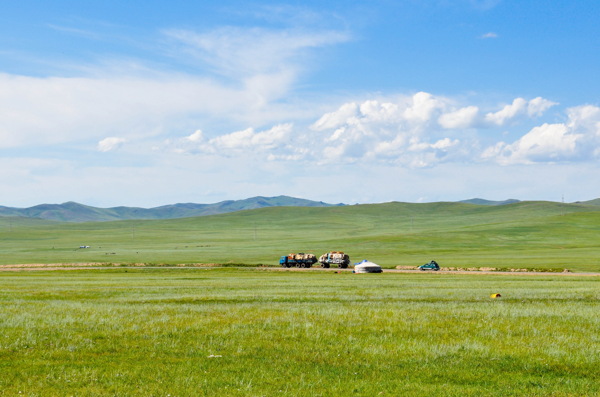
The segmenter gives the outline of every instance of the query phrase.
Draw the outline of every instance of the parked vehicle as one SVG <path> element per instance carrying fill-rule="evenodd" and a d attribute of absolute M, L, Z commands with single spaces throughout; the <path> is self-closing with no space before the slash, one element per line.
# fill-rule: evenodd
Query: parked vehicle
<path fill-rule="evenodd" d="M 319 259 L 320 264 L 321 262 L 321 267 L 325 268 L 329 268 L 333 265 L 337 265 L 338 268 L 347 268 L 350 263 L 350 256 L 341 251 L 332 251 L 322 255 Z"/>
<path fill-rule="evenodd" d="M 440 270 L 440 266 L 438 264 L 435 260 L 433 260 L 428 263 L 420 266 L 417 268 L 420 269 L 421 271 L 430 270 L 438 271 Z"/>
<path fill-rule="evenodd" d="M 293 267 L 304 268 L 309 268 L 318 261 L 317 260 L 316 256 L 312 254 L 300 253 L 292 253 L 286 256 L 281 256 L 279 263 L 282 267 L 287 268 Z"/>

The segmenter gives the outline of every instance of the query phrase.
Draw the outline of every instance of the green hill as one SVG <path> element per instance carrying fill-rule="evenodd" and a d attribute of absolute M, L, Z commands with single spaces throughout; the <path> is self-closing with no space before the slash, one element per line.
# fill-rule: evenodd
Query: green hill
<path fill-rule="evenodd" d="M 472 199 L 460 201 L 461 203 L 465 203 L 481 205 L 502 205 L 511 204 L 519 202 L 519 200 L 513 199 L 509 199 L 501 201 L 492 201 L 479 198 L 475 198 L 473 199 Z"/>
<path fill-rule="evenodd" d="M 593 205 L 600 206 L 600 198 L 597 198 L 597 199 L 586 201 L 581 202 L 577 202 L 577 204 Z"/>
<path fill-rule="evenodd" d="M 242 200 L 229 200 L 211 204 L 182 203 L 151 208 L 128 207 L 123 206 L 108 208 L 100 208 L 88 206 L 73 202 L 69 202 L 61 204 L 43 204 L 27 208 L 0 207 L 0 216 L 12 216 L 36 218 L 59 221 L 74 222 L 85 222 L 108 221 L 135 219 L 169 219 L 210 215 L 268 207 L 286 206 L 309 207 L 321 207 L 334 206 L 331 204 L 286 196 L 268 197 L 259 196 Z"/>
<path fill-rule="evenodd" d="M 367 258 L 386 267 L 419 265 L 435 258 L 442 266 L 534 268 L 566 268 L 574 270 L 600 271 L 600 206 L 546 202 L 520 202 L 499 206 L 493 206 L 458 203 L 431 203 L 425 204 L 393 203 L 331 207 L 273 207 L 209 216 L 162 220 L 135 220 L 108 222 L 65 223 L 16 218 L 0 218 L 0 264 L 98 262 L 171 264 L 184 263 L 260 264 L 276 265 L 279 256 L 292 252 L 311 252 L 318 255 L 331 250 L 344 250 L 354 262 Z M 91 246 L 85 250 L 79 246 Z"/>

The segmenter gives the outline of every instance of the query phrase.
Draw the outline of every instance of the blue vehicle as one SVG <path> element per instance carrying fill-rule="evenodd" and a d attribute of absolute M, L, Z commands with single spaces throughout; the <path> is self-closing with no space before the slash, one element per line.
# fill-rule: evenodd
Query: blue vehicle
<path fill-rule="evenodd" d="M 420 266 L 417 268 L 422 271 L 429 270 L 439 271 L 440 270 L 440 266 L 438 264 L 435 260 L 433 260 L 428 263 Z"/>
<path fill-rule="evenodd" d="M 287 268 L 293 267 L 304 268 L 310 268 L 313 264 L 317 262 L 317 259 L 315 255 L 311 254 L 300 253 L 296 254 L 294 253 L 288 254 L 290 255 L 280 257 L 279 263 L 282 267 Z"/>

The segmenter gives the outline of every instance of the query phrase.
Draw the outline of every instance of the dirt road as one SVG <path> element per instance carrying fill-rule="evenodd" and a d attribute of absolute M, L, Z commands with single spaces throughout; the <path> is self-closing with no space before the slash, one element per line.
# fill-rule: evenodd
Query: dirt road
<path fill-rule="evenodd" d="M 204 264 L 200 263 L 169 266 L 145 266 L 144 264 L 122 265 L 118 264 L 108 265 L 100 263 L 59 263 L 55 264 L 30 264 L 0 265 L 0 271 L 44 271 L 67 270 L 98 269 L 123 268 L 179 268 L 210 268 L 219 267 L 219 264 L 209 263 Z M 504 275 L 527 276 L 545 276 L 586 277 L 600 277 L 600 272 L 545 272 L 523 271 L 504 271 L 458 270 L 421 271 L 417 269 L 396 268 L 392 269 L 384 268 L 383 273 L 429 274 L 434 275 L 447 274 L 460 275 Z M 307 269 L 301 268 L 261 267 L 256 268 L 266 271 L 281 271 L 304 272 L 316 271 L 327 272 L 352 272 L 352 268 L 344 269 L 331 268 L 327 269 L 316 267 Z"/>

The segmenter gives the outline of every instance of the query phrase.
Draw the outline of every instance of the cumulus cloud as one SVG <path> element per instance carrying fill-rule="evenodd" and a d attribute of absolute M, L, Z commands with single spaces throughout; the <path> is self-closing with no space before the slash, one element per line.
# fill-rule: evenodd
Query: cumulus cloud
<path fill-rule="evenodd" d="M 123 144 L 126 142 L 126 139 L 117 137 L 108 137 L 98 142 L 97 149 L 98 151 L 103 152 L 107 152 L 112 151 L 117 149 Z"/>
<path fill-rule="evenodd" d="M 575 154 L 576 144 L 580 136 L 570 133 L 567 127 L 563 124 L 545 124 L 534 128 L 520 139 L 511 145 L 500 143 L 495 146 L 491 149 L 486 150 L 483 155 L 484 158 L 493 156 L 497 157 L 500 163 L 505 164 L 523 163 L 544 162 L 548 161 L 550 162 L 568 159 Z"/>
<path fill-rule="evenodd" d="M 444 130 L 469 127 L 478 114 L 478 107 L 468 107 L 455 108 L 451 100 L 422 92 L 410 96 L 400 97 L 393 101 L 370 100 L 342 104 L 336 111 L 325 113 L 312 124 L 309 129 L 297 128 L 291 123 L 278 124 L 268 129 L 256 131 L 253 127 L 209 138 L 200 130 L 174 143 L 172 149 L 177 152 L 207 154 L 223 157 L 238 156 L 258 156 L 262 159 L 288 161 L 307 160 L 319 163 L 350 163 L 362 160 L 402 164 L 412 167 L 423 167 L 465 155 L 470 151 L 461 136 L 445 135 Z"/>
<path fill-rule="evenodd" d="M 494 113 L 489 113 L 485 115 L 485 120 L 493 124 L 500 125 L 504 125 L 508 121 L 512 120 L 517 116 L 525 113 L 527 104 L 526 100 L 522 98 L 515 98 L 512 104 L 504 106 L 501 110 Z"/>
<path fill-rule="evenodd" d="M 321 131 L 346 125 L 377 124 L 375 125 L 406 123 L 421 124 L 430 122 L 433 114 L 446 106 L 445 100 L 424 92 L 419 92 L 411 96 L 400 98 L 397 103 L 391 102 L 383 102 L 375 100 L 368 100 L 358 104 L 353 102 L 344 104 L 336 111 L 324 115 L 312 125 L 313 130 Z"/>
<path fill-rule="evenodd" d="M 568 124 L 569 128 L 578 131 L 586 131 L 593 136 L 600 136 L 600 107 L 591 105 L 586 105 L 570 108 L 567 110 L 568 118 Z"/>
<path fill-rule="evenodd" d="M 530 117 L 539 117 L 543 115 L 546 111 L 557 104 L 557 103 L 540 97 L 536 97 L 527 103 L 527 115 Z"/>
<path fill-rule="evenodd" d="M 276 148 L 284 142 L 291 128 L 291 124 L 286 124 L 277 126 L 265 131 L 255 132 L 253 128 L 249 128 L 244 130 L 235 132 L 212 139 L 208 143 L 205 147 L 210 149 L 223 150 L 248 150 L 257 149 L 269 151 Z"/>
<path fill-rule="evenodd" d="M 483 112 L 478 105 L 461 105 L 460 101 L 423 92 L 419 92 L 411 96 L 398 97 L 393 101 L 369 100 L 362 102 L 349 102 L 342 105 L 335 111 L 324 114 L 311 125 L 312 131 L 319 132 L 325 145 L 320 161 L 354 161 L 365 159 L 403 164 L 413 167 L 421 167 L 448 161 L 472 161 L 480 156 L 477 132 L 487 128 L 496 128 L 522 120 L 539 117 L 556 103 L 540 97 L 529 100 L 518 98 L 498 110 Z M 509 149 L 520 153 L 528 147 L 528 142 L 522 142 L 523 147 L 508 148 L 506 144 L 495 149 L 505 155 Z M 493 156 L 494 150 L 489 148 L 485 156 Z M 545 150 L 551 150 L 549 146 Z"/>
<path fill-rule="evenodd" d="M 189 141 L 192 142 L 201 142 L 204 138 L 203 132 L 201 130 L 197 130 L 192 134 L 185 138 Z"/>
<path fill-rule="evenodd" d="M 443 109 L 445 106 L 444 100 L 437 98 L 431 94 L 423 92 L 419 92 L 412 96 L 412 103 L 404 110 L 403 115 L 406 120 L 418 122 L 427 122 L 431 119 L 432 115 L 436 110 Z"/>
<path fill-rule="evenodd" d="M 600 157 L 600 108 L 592 105 L 571 108 L 567 110 L 568 122 L 551 124 L 545 123 L 532 129 L 526 134 L 512 144 L 500 142 L 486 149 L 482 154 L 483 159 L 490 159 L 502 164 L 527 164 L 545 162 L 578 161 Z"/>
<path fill-rule="evenodd" d="M 545 124 L 534 129 L 513 144 L 498 142 L 481 151 L 481 131 L 487 128 L 496 129 L 512 122 L 539 117 L 556 103 L 540 97 L 529 100 L 518 98 L 498 110 L 482 112 L 480 106 L 464 104 L 457 100 L 424 92 L 419 92 L 412 95 L 396 97 L 392 100 L 374 99 L 347 102 L 339 106 L 337 110 L 322 114 L 307 128 L 289 123 L 282 123 L 263 130 L 256 130 L 252 127 L 208 138 L 201 129 L 176 142 L 172 150 L 183 153 L 199 153 L 222 157 L 242 156 L 257 156 L 268 161 L 314 161 L 321 164 L 354 163 L 360 161 L 403 165 L 409 167 L 426 167 L 445 162 L 476 162 L 482 159 L 503 164 L 524 163 L 538 161 L 561 161 L 579 153 L 577 149 L 580 136 L 570 124 L 584 126 L 589 129 L 597 125 L 589 121 L 598 114 L 596 107 L 584 107 L 570 110 L 570 123 L 562 128 L 557 125 Z"/>
<path fill-rule="evenodd" d="M 441 126 L 447 129 L 453 129 L 468 128 L 473 126 L 479 114 L 479 108 L 476 106 L 467 106 L 454 111 L 449 112 L 441 115 L 438 121 Z"/>
<path fill-rule="evenodd" d="M 325 114 L 312 125 L 311 130 L 321 133 L 325 146 L 319 159 L 324 162 L 336 162 L 343 161 L 350 162 L 366 159 L 371 161 L 399 163 L 414 167 L 427 166 L 446 158 L 455 146 L 460 146 L 461 139 L 444 136 L 440 125 L 450 128 L 465 127 L 472 122 L 477 114 L 477 108 L 454 109 L 451 101 L 446 98 L 438 97 L 426 92 L 419 92 L 411 96 L 397 98 L 394 102 L 387 101 L 369 100 L 360 103 L 352 102 L 344 104 L 336 111 Z"/>
<path fill-rule="evenodd" d="M 358 121 L 359 107 L 356 103 L 352 102 L 353 103 L 347 103 L 343 105 L 336 111 L 325 114 L 316 121 L 312 126 L 312 128 L 318 131 L 335 128 L 345 124 L 351 124 Z"/>
<path fill-rule="evenodd" d="M 517 98 L 513 100 L 512 104 L 506 105 L 500 110 L 496 112 L 490 112 L 485 115 L 485 121 L 495 125 L 502 126 L 515 120 L 522 117 L 539 117 L 548 109 L 557 103 L 538 97 L 528 101 L 522 98 Z"/>
<path fill-rule="evenodd" d="M 195 153 L 199 153 L 215 155 L 222 157 L 229 157 L 242 155 L 251 156 L 260 156 L 272 160 L 279 159 L 278 153 L 283 158 L 288 159 L 292 159 L 299 154 L 291 145 L 290 138 L 293 128 L 293 124 L 278 124 L 269 129 L 257 132 L 253 128 L 249 128 L 222 135 L 209 139 L 205 138 L 203 132 L 199 130 L 179 141 L 174 144 L 176 152 Z"/>

